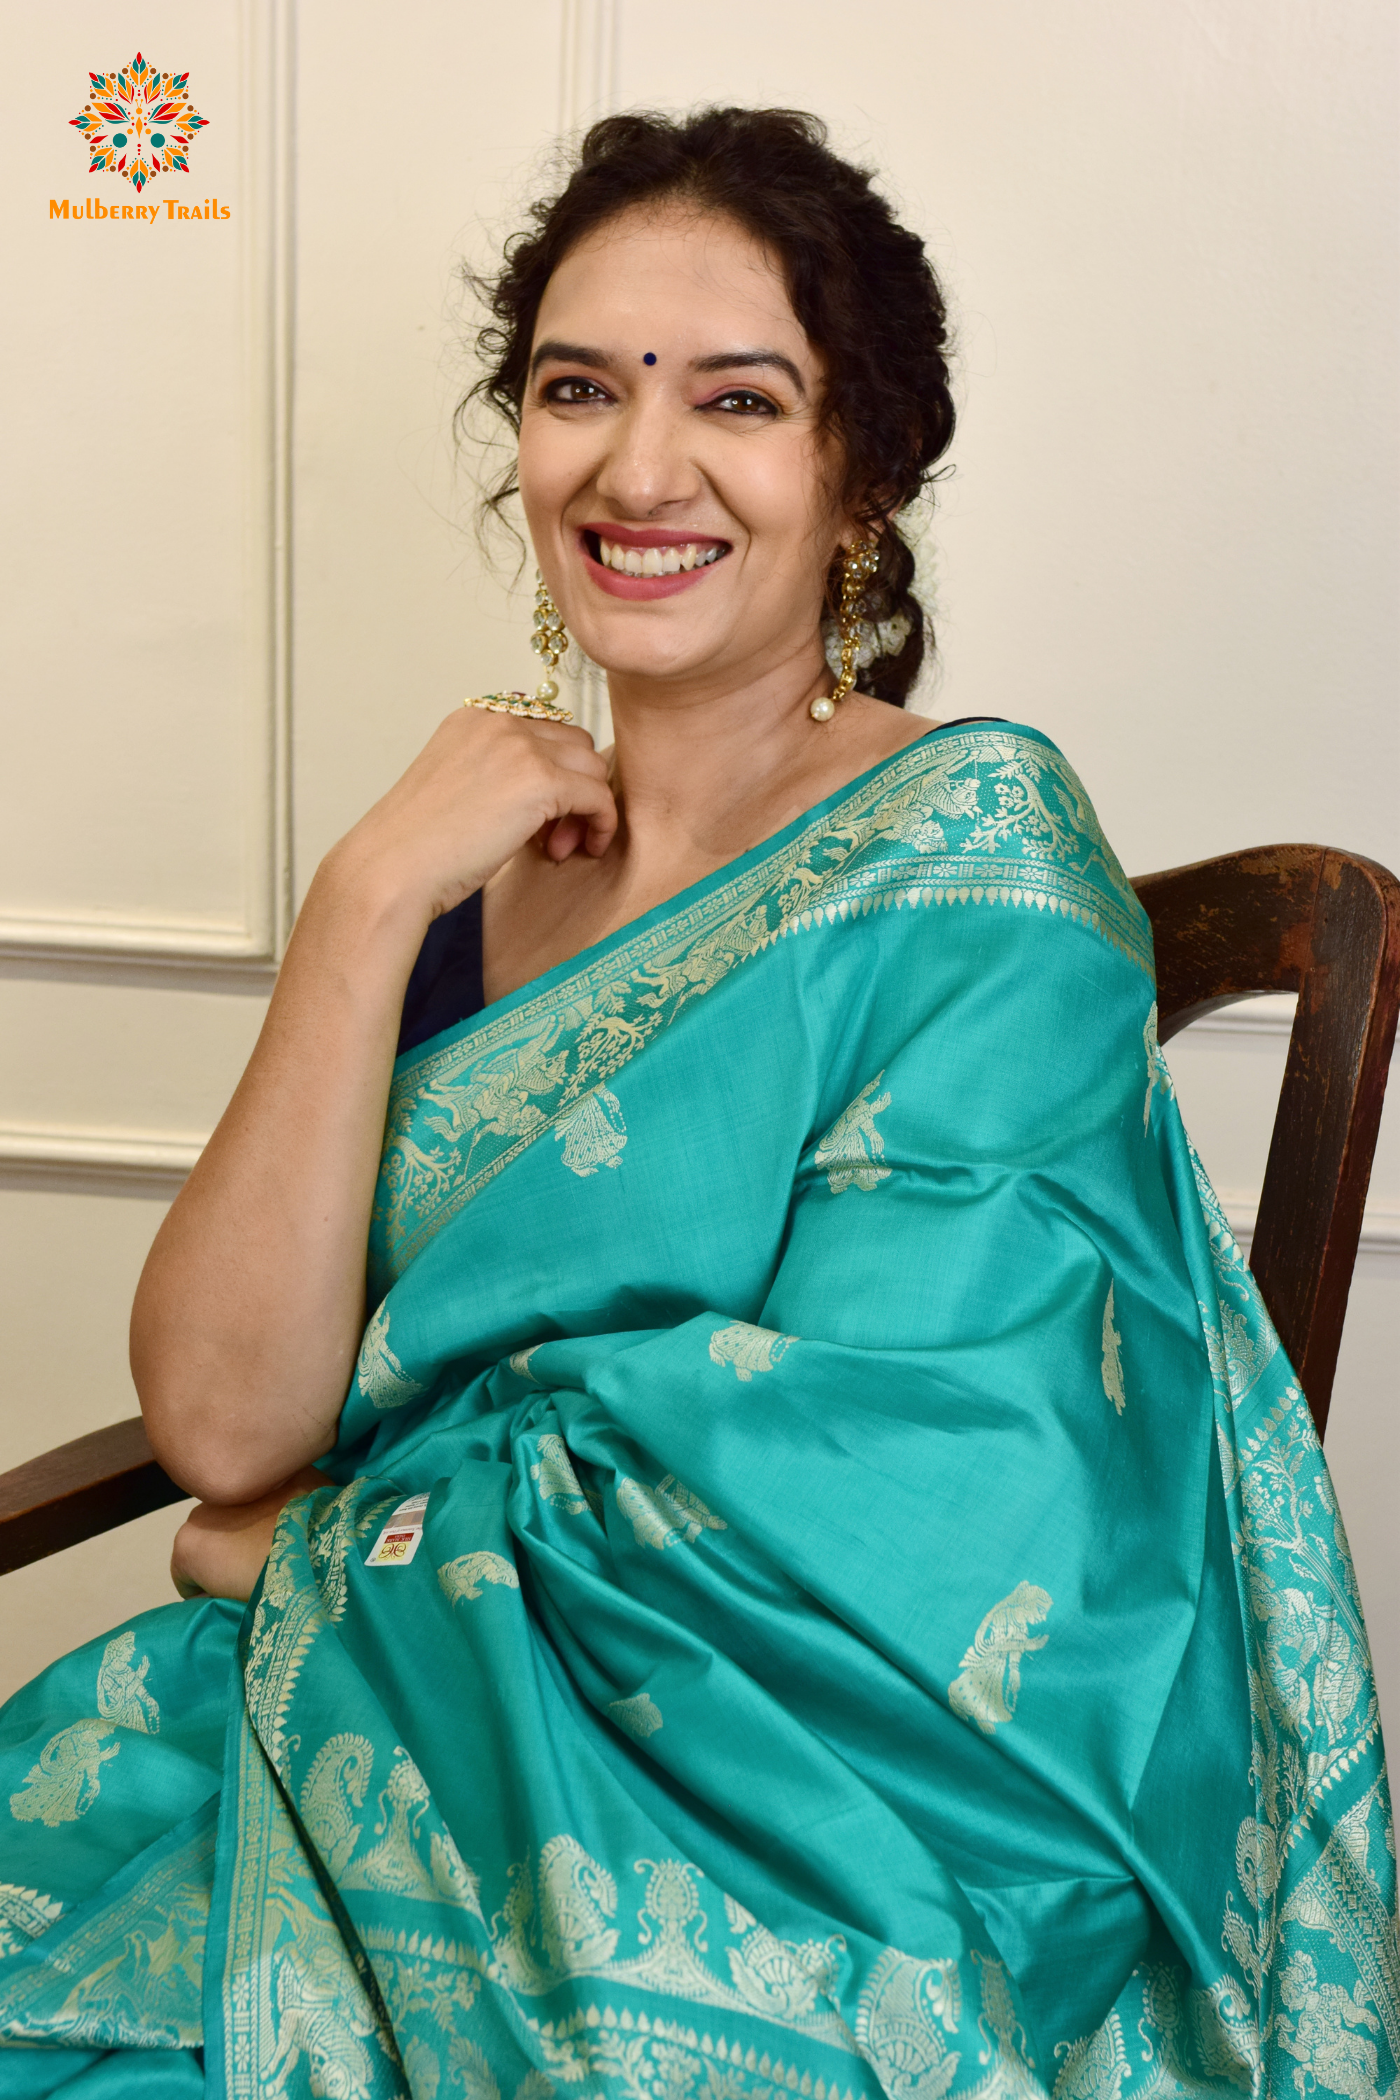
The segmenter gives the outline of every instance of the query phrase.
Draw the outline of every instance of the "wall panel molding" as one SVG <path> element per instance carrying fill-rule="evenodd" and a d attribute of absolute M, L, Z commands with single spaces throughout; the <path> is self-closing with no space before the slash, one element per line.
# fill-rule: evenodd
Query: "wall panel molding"
<path fill-rule="evenodd" d="M 24 958 L 171 969 L 188 963 L 206 970 L 265 971 L 279 958 L 290 926 L 290 427 L 293 301 L 293 0 L 238 0 L 240 54 L 239 109 L 246 205 L 240 217 L 249 442 L 244 465 L 248 622 L 259 643 L 251 654 L 258 667 L 247 693 L 245 900 L 240 914 L 161 914 L 95 909 L 88 913 L 0 910 L 0 960 Z"/>
<path fill-rule="evenodd" d="M 1400 1204 L 1377 1202 L 1367 1205 L 1360 1236 L 1359 1253 L 1400 1256 Z M 1222 1191 L 1217 1191 L 1232 1232 L 1247 1255 L 1251 1244 L 1257 1216 L 1259 1194 L 1252 1191 Z"/>
<path fill-rule="evenodd" d="M 1215 1035 L 1251 1038 L 1277 1038 L 1286 1043 L 1291 1035 L 1296 1004 L 1295 994 L 1265 995 L 1241 1001 L 1191 1023 L 1182 1036 Z M 1395 1054 L 1400 1055 L 1400 1040 Z"/>
<path fill-rule="evenodd" d="M 268 989 L 275 980 L 274 944 L 286 940 L 280 913 L 275 915 L 270 939 L 252 937 L 247 929 L 216 919 L 128 918 L 117 915 L 10 915 L 0 911 L 0 963 L 45 963 L 55 965 L 110 965 L 112 981 L 129 981 L 131 973 L 152 970 L 195 977 L 234 975 Z"/>
<path fill-rule="evenodd" d="M 1296 1005 L 1295 994 L 1279 994 L 1240 1001 L 1190 1024 L 1190 1033 L 1252 1036 L 1275 1036 L 1287 1039 L 1291 1033 Z"/>
<path fill-rule="evenodd" d="M 558 132 L 566 138 L 593 121 L 617 107 L 620 55 L 621 0 L 561 0 Z M 570 661 L 575 689 L 572 704 L 577 718 L 600 749 L 612 741 L 611 715 L 606 673 L 585 657 L 576 671 Z M 576 644 L 569 654 L 575 661 L 580 655 Z"/>
<path fill-rule="evenodd" d="M 195 1134 L 46 1125 L 0 1125 L 0 1187 L 59 1192 L 112 1194 L 173 1199 L 195 1164 L 208 1138 Z"/>
<path fill-rule="evenodd" d="M 620 0 L 561 0 L 560 68 L 557 129 L 566 136 L 616 107 L 619 63 Z"/>
<path fill-rule="evenodd" d="M 156 1130 L 13 1124 L 0 1126 L 0 1185 L 59 1189 L 79 1187 L 103 1193 L 173 1196 L 192 1169 L 208 1140 L 204 1134 Z M 1367 1205 L 1360 1241 L 1360 1253 L 1400 1256 L 1400 1205 L 1382 1201 Z M 1257 1191 L 1219 1190 L 1220 1199 L 1233 1233 L 1247 1252 L 1252 1237 L 1259 1200 Z"/>
<path fill-rule="evenodd" d="M 251 147 L 265 146 L 267 158 L 261 214 L 265 230 L 262 306 L 265 353 L 262 381 L 268 469 L 262 477 L 266 510 L 264 585 L 266 607 L 265 762 L 263 785 L 266 832 L 263 840 L 266 900 L 260 961 L 277 962 L 283 952 L 294 918 L 294 872 L 292 864 L 292 477 L 296 240 L 295 75 L 295 0 L 267 0 L 251 9 L 246 46 L 251 77 L 267 82 L 266 116 L 259 118 L 252 92 L 245 99 Z M 258 165 L 256 151 L 250 151 L 250 170 Z"/>

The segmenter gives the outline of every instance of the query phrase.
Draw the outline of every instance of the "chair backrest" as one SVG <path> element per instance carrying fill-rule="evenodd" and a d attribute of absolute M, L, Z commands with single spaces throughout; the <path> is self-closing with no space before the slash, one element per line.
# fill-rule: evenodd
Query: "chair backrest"
<path fill-rule="evenodd" d="M 1159 1035 L 1163 1042 L 1206 1013 L 1247 997 L 1297 991 L 1298 1002 L 1250 1254 L 1250 1265 L 1322 1434 L 1325 1428 L 1400 1004 L 1400 882 L 1383 866 L 1343 851 L 1308 844 L 1255 848 L 1133 880 L 1135 888 L 1153 923 L 1159 991 Z"/>

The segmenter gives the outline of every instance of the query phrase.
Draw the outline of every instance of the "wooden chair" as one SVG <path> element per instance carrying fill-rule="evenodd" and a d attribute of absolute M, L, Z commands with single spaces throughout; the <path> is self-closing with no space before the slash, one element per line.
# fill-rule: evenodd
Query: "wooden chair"
<path fill-rule="evenodd" d="M 1400 1002 L 1400 882 L 1384 868 L 1354 855 L 1311 845 L 1283 845 L 1249 850 L 1140 878 L 1134 885 L 1154 925 L 1159 989 L 1159 1034 L 1163 1043 L 1199 1017 L 1240 999 L 1294 990 L 1299 996 L 1251 1252 L 1252 1270 L 1311 1404 L 1320 1434 L 1325 1426 Z M 77 1439 L 0 1477 L 0 1573 L 10 1571 L 185 1497 L 153 1459 L 138 1416 Z"/>
<path fill-rule="evenodd" d="M 1400 1004 L 1400 883 L 1387 869 L 1358 856 L 1314 845 L 1256 848 L 1134 880 L 1134 886 L 1153 923 L 1159 988 L 1159 1037 L 1164 1042 L 1201 1016 L 1246 997 L 1296 990 L 1298 1000 L 1252 1243 L 1249 1264 L 1314 1414 L 1319 1436 L 1324 1435 Z"/>

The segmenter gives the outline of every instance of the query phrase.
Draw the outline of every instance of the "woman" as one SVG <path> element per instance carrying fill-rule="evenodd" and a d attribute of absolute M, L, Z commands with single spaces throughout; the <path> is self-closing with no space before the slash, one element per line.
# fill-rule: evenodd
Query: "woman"
<path fill-rule="evenodd" d="M 901 713 L 925 637 L 898 522 L 951 435 L 941 301 L 919 244 L 807 117 L 735 110 L 600 123 L 562 197 L 539 209 L 497 283 L 487 390 L 519 431 L 519 489 L 543 580 L 536 628 L 551 665 L 565 625 L 609 674 L 617 743 L 608 757 L 541 696 L 460 710 L 316 873 L 249 1073 L 152 1252 L 135 1308 L 132 1358 L 157 1454 L 204 1503 L 176 1541 L 176 1577 L 193 1595 L 62 1661 L 5 1711 L 9 1952 L 0 1972 L 5 2091 L 350 2095 L 901 2096 L 1390 2091 L 1400 2039 L 1390 1827 L 1374 1694 L 1345 1543 L 1306 1407 L 1180 1124 L 1156 1037 L 1149 927 L 1066 761 L 1035 729 L 984 721 L 933 728 Z"/>

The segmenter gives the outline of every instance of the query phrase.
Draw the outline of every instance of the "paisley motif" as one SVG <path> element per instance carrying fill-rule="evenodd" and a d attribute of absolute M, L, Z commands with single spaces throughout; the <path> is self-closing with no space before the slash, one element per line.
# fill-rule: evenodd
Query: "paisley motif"
<path fill-rule="evenodd" d="M 353 1549 L 379 1522 L 384 1513 L 384 1495 L 372 1481 L 354 1482 L 328 1497 L 316 1515 L 308 1518 L 307 1531 L 308 1553 L 326 1619 L 334 1625 L 344 1617 L 349 1595 L 347 1565 Z"/>
<path fill-rule="evenodd" d="M 1111 2012 L 1099 2028 L 1072 2044 L 1060 2042 L 1054 2054 L 1063 2061 L 1052 2091 L 1052 2100 L 1120 2100 L 1124 2083 L 1132 2078 L 1132 2068 L 1125 2051 L 1122 2024 L 1116 2011 Z"/>
<path fill-rule="evenodd" d="M 304 1829 L 334 1879 L 348 1866 L 362 1828 L 354 1813 L 362 1807 L 374 1767 L 374 1748 L 369 1738 L 349 1732 L 328 1739 L 316 1756 L 301 1790 L 300 1811 Z"/>
<path fill-rule="evenodd" d="M 808 2019 L 818 2008 L 818 1999 L 834 2006 L 837 2002 L 843 1941 L 837 1938 L 799 1943 L 779 1939 L 732 1898 L 726 1895 L 725 1908 L 731 1932 L 741 1936 L 738 1945 L 727 1950 L 730 1973 L 737 1991 L 767 2017 L 775 2013 L 787 2019 Z"/>
<path fill-rule="evenodd" d="M 1058 2043 L 1053 2054 L 1061 2066 L 1051 2100 L 1133 2100 L 1135 2096 L 1232 2092 L 1242 2096 L 1259 2093 L 1259 2037 L 1250 2002 L 1224 1977 L 1208 1990 L 1190 1988 L 1184 1968 L 1146 1962 L 1135 1969 L 1114 2010 L 1100 2028 L 1073 2043 Z"/>
<path fill-rule="evenodd" d="M 339 1885 L 346 1889 L 372 1889 L 410 1899 L 455 1906 L 479 1915 L 476 1878 L 465 1865 L 450 1834 L 444 1829 L 430 1829 L 425 1861 L 420 1828 L 431 1807 L 431 1794 L 422 1774 L 409 1754 L 399 1747 L 386 1785 L 378 1798 L 378 1818 L 372 1832 L 380 1841 L 341 1870 Z"/>
<path fill-rule="evenodd" d="M 647 1875 L 645 1894 L 635 1913 L 631 1938 L 637 1952 L 626 1953 L 617 1920 L 618 1890 L 613 1878 L 572 1836 L 562 1835 L 544 1845 L 534 1872 L 528 1859 L 512 1869 L 506 1903 L 489 1923 L 493 1970 L 518 2000 L 546 1996 L 565 1978 L 585 1978 L 735 2014 L 762 2013 L 774 2026 L 817 2040 L 844 2054 L 856 2054 L 857 2044 L 834 2001 L 842 1941 L 798 1943 L 779 1940 L 730 1897 L 717 1917 L 701 1901 L 699 1869 L 677 1859 L 637 1860 L 634 1869 Z M 724 1970 L 710 1956 L 709 1932 L 727 1920 L 731 1941 Z M 597 2016 L 583 2015 L 577 2029 L 601 2045 Z M 554 2059 L 554 2068 L 576 2078 L 579 2059 L 570 2054 Z M 723 2057 L 716 2047 L 710 2060 L 723 2065 L 731 2060 L 727 2045 Z M 746 2050 L 741 2045 L 732 2061 L 742 2069 Z M 835 2080 L 828 2083 L 827 2100 L 838 2100 Z M 614 2059 L 605 2074 L 620 2068 Z"/>
<path fill-rule="evenodd" d="M 957 1961 L 918 1960 L 891 1948 L 883 1952 L 858 2001 L 854 2036 L 890 2100 L 942 2100 L 957 2074 L 961 2053 L 949 2047 L 949 2038 L 957 2035 L 962 2010 Z"/>
<path fill-rule="evenodd" d="M 292 1502 L 280 1517 L 263 1575 L 243 1657 L 243 1687 L 249 1720 L 265 1753 L 279 1771 L 284 1768 L 288 1747 L 285 1726 L 296 1684 L 311 1644 L 330 1623 L 317 1585 L 311 1577 L 309 1544 L 304 1544 L 297 1531 L 297 1502 Z"/>

